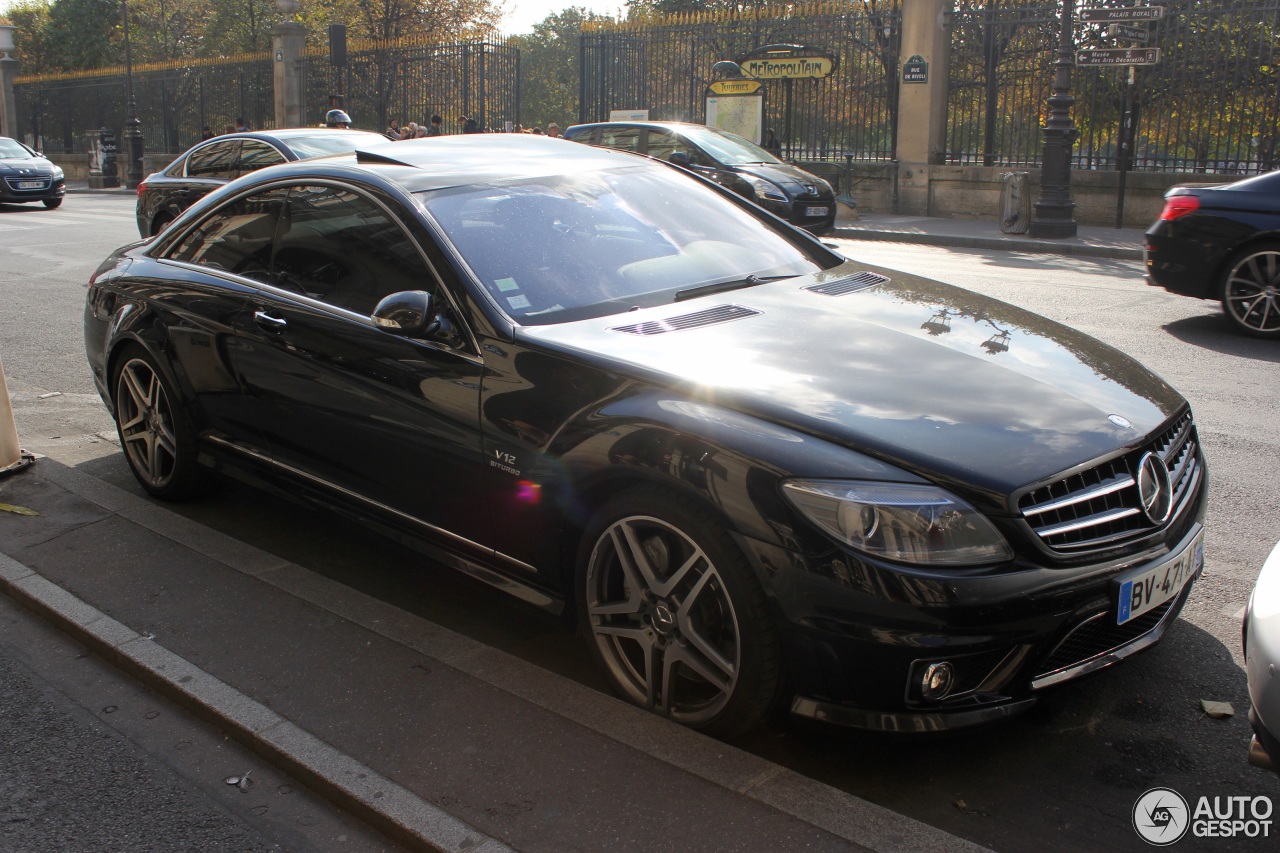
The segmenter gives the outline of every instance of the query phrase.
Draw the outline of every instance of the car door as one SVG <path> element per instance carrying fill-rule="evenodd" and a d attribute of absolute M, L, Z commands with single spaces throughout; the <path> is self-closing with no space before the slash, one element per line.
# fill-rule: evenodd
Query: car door
<path fill-rule="evenodd" d="M 446 308 L 450 301 L 414 239 L 387 202 L 351 185 L 317 183 L 292 186 L 275 241 L 269 276 L 258 292 L 251 321 L 240 331 L 244 346 L 236 351 L 236 368 L 277 465 L 339 496 L 357 501 L 399 521 L 431 529 L 454 545 L 469 548 L 484 539 L 482 452 L 478 410 L 483 363 L 469 337 L 459 336 L 451 342 L 407 338 L 378 328 L 369 317 L 382 297 L 400 291 L 427 291 Z"/>
<path fill-rule="evenodd" d="M 287 162 L 287 158 L 274 146 L 264 141 L 256 139 L 242 139 L 237 158 L 236 176 L 242 176 L 269 166 Z"/>

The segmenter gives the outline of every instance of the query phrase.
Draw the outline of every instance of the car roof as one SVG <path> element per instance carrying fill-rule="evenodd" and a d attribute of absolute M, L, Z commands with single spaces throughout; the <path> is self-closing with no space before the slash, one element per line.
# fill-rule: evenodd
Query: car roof
<path fill-rule="evenodd" d="M 713 132 L 721 132 L 716 128 L 692 122 L 666 121 L 638 121 L 624 120 L 622 121 L 608 121 L 578 124 L 572 126 L 566 130 L 611 126 L 622 126 L 644 128 L 654 128 L 678 130 L 683 129 L 690 129 L 709 130 Z"/>
<path fill-rule="evenodd" d="M 293 168 L 305 170 L 308 163 L 314 168 L 323 163 L 351 163 L 382 172 L 411 191 L 418 191 L 506 181 L 515 179 L 565 175 L 606 168 L 640 165 L 651 161 L 630 153 L 587 146 L 557 138 L 528 134 L 468 134 L 405 141 L 358 150 L 353 154 L 299 162 Z"/>
<path fill-rule="evenodd" d="M 318 127 L 304 127 L 302 128 L 288 128 L 253 131 L 245 131 L 220 134 L 207 141 L 229 139 L 248 139 L 275 140 L 286 142 L 291 139 L 303 137 L 312 137 L 354 133 L 371 137 L 386 138 L 380 133 L 353 129 Z"/>

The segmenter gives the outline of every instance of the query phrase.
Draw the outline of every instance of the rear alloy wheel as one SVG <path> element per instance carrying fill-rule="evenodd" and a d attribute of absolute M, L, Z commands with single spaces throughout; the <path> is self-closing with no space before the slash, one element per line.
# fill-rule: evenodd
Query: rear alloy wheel
<path fill-rule="evenodd" d="M 168 500 L 178 500 L 202 492 L 208 484 L 207 475 L 196 463 L 196 438 L 185 416 L 171 406 L 172 395 L 152 359 L 139 349 L 133 347 L 122 359 L 115 375 L 114 394 L 115 415 L 121 444 L 127 461 L 139 483 L 151 494 Z"/>
<path fill-rule="evenodd" d="M 630 702 L 689 726 L 726 737 L 755 727 L 773 706 L 780 682 L 779 643 L 762 591 L 740 550 L 709 514 L 691 502 L 647 490 L 623 495 L 603 507 L 584 540 L 590 549 L 580 567 L 580 613 L 588 639 L 616 691 Z"/>
<path fill-rule="evenodd" d="M 1280 245 L 1268 244 L 1249 249 L 1233 260 L 1223 280 L 1222 301 L 1225 314 L 1239 330 L 1251 336 L 1269 339 L 1280 339 Z"/>

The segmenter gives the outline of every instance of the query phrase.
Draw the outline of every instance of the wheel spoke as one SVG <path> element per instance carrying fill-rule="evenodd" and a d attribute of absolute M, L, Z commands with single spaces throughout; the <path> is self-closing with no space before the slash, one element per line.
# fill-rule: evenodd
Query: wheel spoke
<path fill-rule="evenodd" d="M 719 670 L 722 675 L 714 677 L 699 669 L 704 678 L 715 683 L 721 678 L 731 682 L 735 674 L 735 664 L 726 658 L 715 646 L 702 635 L 693 617 L 694 608 L 700 597 L 706 592 L 711 580 L 716 576 L 712 570 L 702 575 L 677 613 L 677 623 L 681 634 L 697 652 L 704 656 L 709 664 Z"/>
<path fill-rule="evenodd" d="M 639 686 L 645 693 L 645 707 L 649 710 L 661 709 L 655 690 L 655 680 L 654 676 L 657 648 L 652 633 L 644 628 L 609 625 L 597 625 L 592 628 L 597 635 L 612 636 L 624 641 L 630 641 L 638 646 L 642 655 L 644 672 L 638 674 L 642 682 Z"/>
<path fill-rule="evenodd" d="M 609 534 L 621 569 L 627 582 L 632 587 L 637 598 L 643 590 L 650 587 L 649 581 L 653 571 L 648 567 L 647 560 L 640 547 L 629 524 L 619 524 L 610 529 Z"/>
<path fill-rule="evenodd" d="M 691 651 L 688 647 L 670 646 L 666 651 L 664 662 L 664 694 L 673 705 L 670 698 L 671 684 L 677 665 L 686 666 L 708 683 L 714 687 L 722 694 L 727 694 L 733 687 L 733 672 L 718 668 Z"/>

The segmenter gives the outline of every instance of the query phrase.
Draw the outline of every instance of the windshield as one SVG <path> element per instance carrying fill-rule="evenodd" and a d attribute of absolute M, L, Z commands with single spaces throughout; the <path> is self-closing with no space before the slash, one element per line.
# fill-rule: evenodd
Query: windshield
<path fill-rule="evenodd" d="M 759 163 L 781 164 L 783 162 L 758 145 L 743 137 L 726 131 L 716 131 L 695 128 L 683 131 L 691 141 L 695 143 L 721 163 L 732 166 Z"/>
<path fill-rule="evenodd" d="M 541 325 L 620 313 L 635 308 L 671 303 L 702 287 L 709 292 L 811 273 L 837 262 L 801 240 L 793 241 L 714 190 L 676 170 L 646 163 L 606 170 L 424 192 L 425 205 L 499 307 L 520 324 Z"/>
<path fill-rule="evenodd" d="M 0 158 L 9 159 L 32 159 L 34 155 L 24 146 L 15 140 L 7 138 L 0 138 Z"/>
<path fill-rule="evenodd" d="M 358 149 L 388 141 L 383 135 L 359 131 L 346 131 L 342 133 L 327 134 L 310 137 L 294 137 L 282 141 L 301 159 L 308 159 L 336 154 L 350 153 Z"/>

